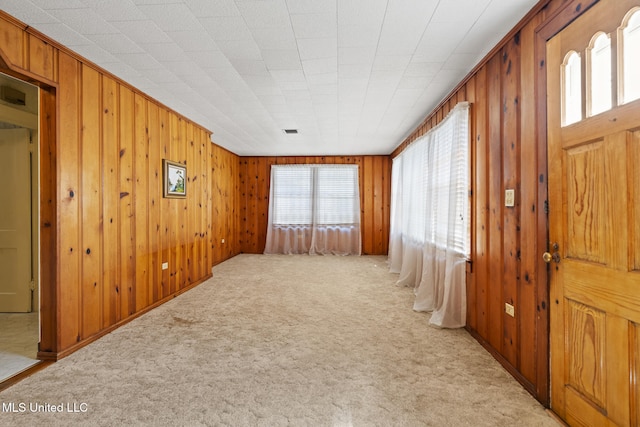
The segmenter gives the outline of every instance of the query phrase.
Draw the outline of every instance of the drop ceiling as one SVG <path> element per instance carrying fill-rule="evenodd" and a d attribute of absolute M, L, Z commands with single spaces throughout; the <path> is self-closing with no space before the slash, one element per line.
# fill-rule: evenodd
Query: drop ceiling
<path fill-rule="evenodd" d="M 77 0 L 2 0 L 1 9 L 62 44 L 214 133 L 211 141 L 239 155 L 344 155 L 389 154 L 509 31 L 539 0 Z M 298 129 L 298 134 L 285 133 L 284 129 Z"/>

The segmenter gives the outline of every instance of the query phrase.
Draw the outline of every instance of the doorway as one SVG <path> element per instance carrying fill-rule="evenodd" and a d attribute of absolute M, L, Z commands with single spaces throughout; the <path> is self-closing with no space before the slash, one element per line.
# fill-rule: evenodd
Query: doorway
<path fill-rule="evenodd" d="M 640 325 L 640 215 L 640 88 L 638 84 L 640 39 L 640 3 L 636 0 L 601 0 L 547 42 L 547 101 L 549 190 L 549 252 L 544 256 L 550 267 L 550 292 L 551 408 L 570 425 L 639 425 Z"/>
<path fill-rule="evenodd" d="M 0 205 L 0 382 L 20 373 L 37 363 L 38 344 L 40 340 L 39 237 L 39 89 L 35 86 L 0 73 L 0 181 L 4 190 L 3 201 Z"/>

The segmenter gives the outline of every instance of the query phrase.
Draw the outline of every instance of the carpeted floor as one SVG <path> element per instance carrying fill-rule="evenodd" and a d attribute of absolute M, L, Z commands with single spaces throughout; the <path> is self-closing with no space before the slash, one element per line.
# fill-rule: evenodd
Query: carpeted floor
<path fill-rule="evenodd" d="M 0 425 L 24 426 L 41 425 L 69 425 L 304 426 L 558 426 L 543 409 L 465 330 L 443 330 L 428 326 L 428 314 L 412 312 L 413 291 L 393 285 L 396 277 L 388 272 L 384 257 L 363 257 L 239 255 L 215 267 L 210 280 L 0 393 Z"/>

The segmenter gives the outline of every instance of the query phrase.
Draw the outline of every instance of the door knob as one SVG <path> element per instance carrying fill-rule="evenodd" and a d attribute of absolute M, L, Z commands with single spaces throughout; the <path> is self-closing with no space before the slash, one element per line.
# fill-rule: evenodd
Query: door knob
<path fill-rule="evenodd" d="M 560 261 L 559 247 L 558 243 L 554 243 L 553 242 L 552 247 L 554 251 L 553 253 L 548 252 L 544 252 L 542 256 L 543 260 L 545 263 L 549 263 L 552 261 L 556 262 L 554 263 L 559 263 Z"/>

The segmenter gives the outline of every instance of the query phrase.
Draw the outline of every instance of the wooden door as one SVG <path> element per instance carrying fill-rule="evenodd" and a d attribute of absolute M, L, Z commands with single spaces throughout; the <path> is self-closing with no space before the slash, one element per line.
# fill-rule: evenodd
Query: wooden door
<path fill-rule="evenodd" d="M 32 256 L 31 243 L 31 178 L 29 146 L 30 142 L 29 131 L 25 128 L 0 130 L 0 177 L 2 201 L 0 205 L 0 312 L 31 312 L 31 280 L 32 276 L 31 265 Z"/>
<path fill-rule="evenodd" d="M 601 0 L 547 43 L 549 208 L 550 232 L 549 252 L 546 257 L 550 266 L 550 295 L 551 405 L 553 410 L 571 425 L 603 426 L 608 425 L 640 425 L 638 381 L 640 374 L 640 100 L 626 100 L 625 89 L 633 86 L 624 70 L 625 53 L 622 43 L 633 43 L 623 30 L 640 1 L 618 0 Z M 599 88 L 593 89 L 589 81 L 597 75 Z M 608 97 L 611 106 L 598 108 Z M 608 57 L 605 48 L 607 39 L 610 44 Z M 639 45 L 633 59 L 640 57 Z M 637 81 L 640 75 L 629 76 Z"/>

